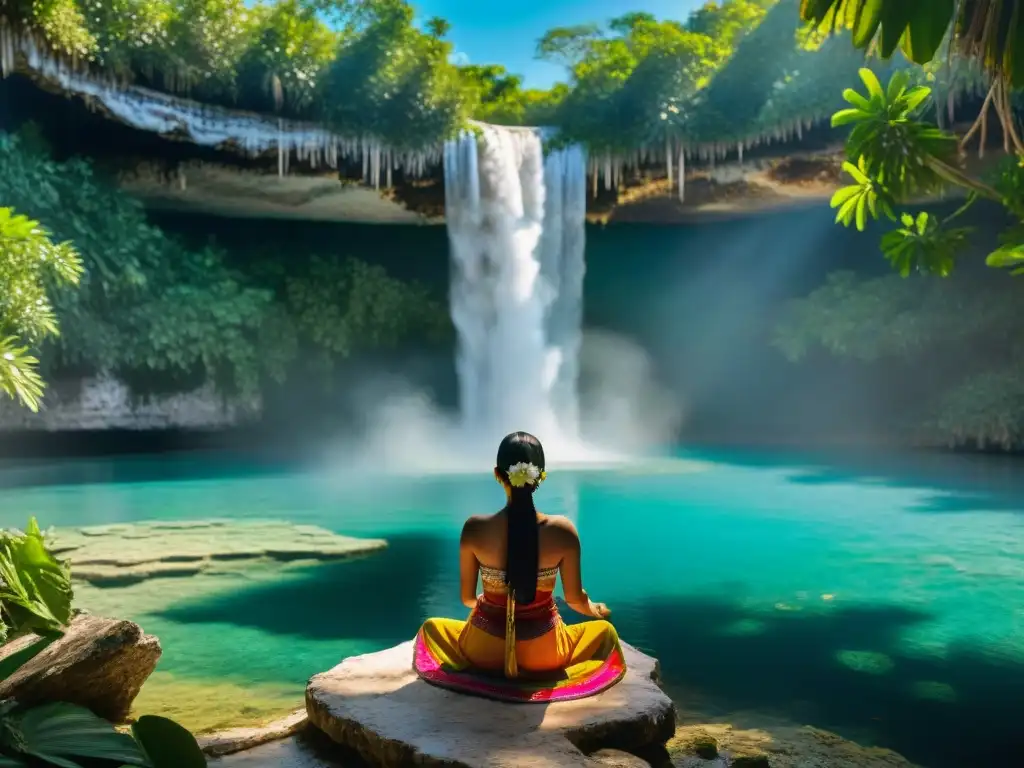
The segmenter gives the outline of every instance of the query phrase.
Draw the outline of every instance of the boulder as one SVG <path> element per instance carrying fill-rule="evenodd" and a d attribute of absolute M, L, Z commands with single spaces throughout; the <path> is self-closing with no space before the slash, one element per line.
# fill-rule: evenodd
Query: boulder
<path fill-rule="evenodd" d="M 140 626 L 132 622 L 79 614 L 72 621 L 65 635 L 51 644 L 0 684 L 0 699 L 13 698 L 25 703 L 64 701 L 87 707 L 97 714 L 114 722 L 120 722 L 127 718 L 133 701 L 154 669 L 162 652 L 157 637 L 144 634 Z M 0 648 L 0 660 L 26 648 L 38 639 L 32 634 L 12 641 Z"/>
<path fill-rule="evenodd" d="M 378 653 L 349 658 L 333 669 L 312 677 L 305 692 L 309 721 L 335 741 L 377 766 L 446 766 L 452 768 L 495 768 L 524 765 L 557 768 L 601 765 L 584 755 L 606 748 L 636 751 L 668 741 L 675 731 L 675 711 L 671 701 L 658 686 L 658 661 L 623 644 L 628 671 L 622 682 L 596 696 L 580 700 L 543 704 L 516 704 L 502 703 L 451 692 L 422 682 L 412 668 L 413 645 L 412 641 Z"/>

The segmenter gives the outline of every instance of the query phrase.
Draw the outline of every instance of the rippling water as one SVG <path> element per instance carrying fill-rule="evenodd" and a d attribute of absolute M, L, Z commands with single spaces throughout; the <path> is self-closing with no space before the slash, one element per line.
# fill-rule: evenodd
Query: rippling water
<path fill-rule="evenodd" d="M 754 708 L 890 747 L 929 767 L 1012 764 L 1024 746 L 1014 714 L 1024 683 L 1024 494 L 1017 463 L 953 457 L 837 462 L 751 453 L 709 456 L 616 469 L 552 472 L 537 501 L 545 511 L 572 516 L 584 540 L 584 581 L 593 598 L 609 603 L 624 639 L 661 658 L 666 686 L 683 709 L 724 713 Z M 159 519 L 270 518 L 315 524 L 346 534 L 386 537 L 392 546 L 383 554 L 353 562 L 283 570 L 256 569 L 232 579 L 167 579 L 125 589 L 80 589 L 85 606 L 133 618 L 161 638 L 166 653 L 139 706 L 174 714 L 198 727 L 236 723 L 297 706 L 306 677 L 353 653 L 376 650 L 407 639 L 428 615 L 464 616 L 457 596 L 457 536 L 465 516 L 500 507 L 500 491 L 487 474 L 396 478 L 351 477 L 329 468 L 285 468 L 218 455 L 0 465 L 0 525 L 20 525 L 33 513 L 45 527 Z"/>

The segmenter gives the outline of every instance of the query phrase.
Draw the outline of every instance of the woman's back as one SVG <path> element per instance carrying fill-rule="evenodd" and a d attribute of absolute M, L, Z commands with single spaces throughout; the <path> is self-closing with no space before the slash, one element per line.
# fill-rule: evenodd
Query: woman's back
<path fill-rule="evenodd" d="M 551 516 L 536 512 L 536 525 L 538 546 L 537 569 L 537 593 L 531 603 L 549 599 L 554 591 L 557 574 L 561 572 L 564 597 L 569 606 L 579 613 L 601 617 L 607 615 L 606 608 L 597 613 L 583 590 L 580 563 L 580 541 L 575 527 L 569 519 L 561 516 Z M 474 572 L 470 579 L 475 593 L 475 571 L 479 571 L 485 595 L 503 602 L 507 593 L 508 528 L 507 509 L 492 515 L 470 517 L 463 529 L 461 545 L 463 571 L 470 569 Z M 471 593 L 462 595 L 466 604 L 470 606 L 476 595 Z"/>

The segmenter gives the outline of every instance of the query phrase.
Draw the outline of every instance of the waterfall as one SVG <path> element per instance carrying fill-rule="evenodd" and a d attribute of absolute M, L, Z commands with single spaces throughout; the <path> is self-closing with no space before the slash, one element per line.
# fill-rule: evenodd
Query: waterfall
<path fill-rule="evenodd" d="M 575 445 L 578 433 L 578 361 L 581 335 L 585 232 L 586 159 L 582 148 L 574 146 L 544 154 L 540 129 L 481 126 L 478 134 L 468 132 L 444 145 L 446 216 L 452 262 L 450 309 L 458 337 L 457 362 L 463 427 L 473 437 L 495 442 L 508 432 L 518 429 L 530 430 L 552 447 Z"/>

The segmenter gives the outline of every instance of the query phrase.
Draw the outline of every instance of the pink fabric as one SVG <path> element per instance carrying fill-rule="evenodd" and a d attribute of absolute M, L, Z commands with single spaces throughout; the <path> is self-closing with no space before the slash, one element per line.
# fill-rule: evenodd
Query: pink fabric
<path fill-rule="evenodd" d="M 577 680 L 561 680 L 546 686 L 543 681 L 522 679 L 510 680 L 467 671 L 446 670 L 430 651 L 420 634 L 415 640 L 414 667 L 419 676 L 429 683 L 455 691 L 508 702 L 527 703 L 542 703 L 580 699 L 596 695 L 617 683 L 625 675 L 625 664 L 621 651 L 617 649 L 593 672 Z"/>

